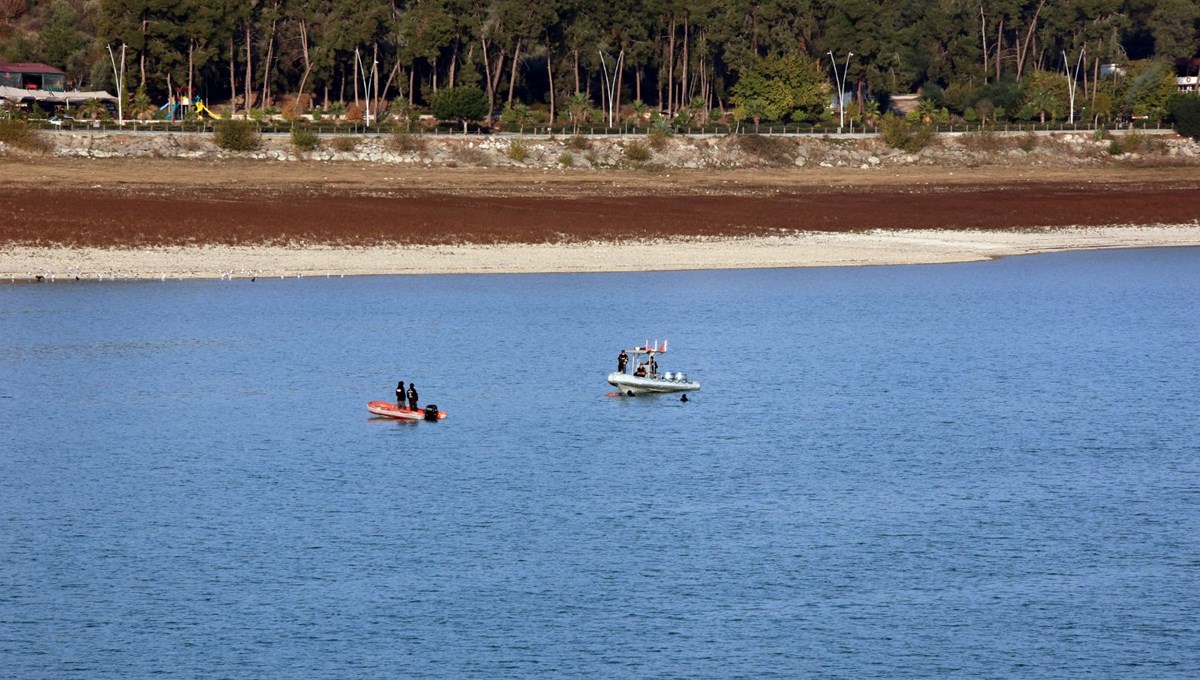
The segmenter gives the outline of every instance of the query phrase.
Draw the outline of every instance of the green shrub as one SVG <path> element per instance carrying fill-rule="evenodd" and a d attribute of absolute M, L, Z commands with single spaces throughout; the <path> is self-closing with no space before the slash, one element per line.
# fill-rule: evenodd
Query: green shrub
<path fill-rule="evenodd" d="M 1176 132 L 1181 135 L 1200 141 L 1200 97 L 1193 96 L 1175 98 L 1171 103 L 1171 114 Z"/>
<path fill-rule="evenodd" d="M 591 142 L 589 138 L 581 134 L 577 134 L 568 139 L 566 143 L 569 148 L 575 151 L 585 151 L 591 148 Z"/>
<path fill-rule="evenodd" d="M 1125 152 L 1119 139 L 1114 138 L 1110 140 L 1107 151 L 1108 150 L 1109 155 L 1116 156 L 1122 155 Z"/>
<path fill-rule="evenodd" d="M 404 152 L 423 151 L 426 147 L 426 143 L 424 139 L 418 135 L 412 134 L 402 129 L 398 128 L 389 141 L 389 146 L 393 151 L 400 152 Z"/>
<path fill-rule="evenodd" d="M 884 142 L 893 148 L 900 149 L 909 153 L 916 153 L 929 145 L 936 135 L 936 130 L 932 127 L 913 122 L 901 117 L 888 115 L 883 118 L 880 127 L 880 135 Z"/>
<path fill-rule="evenodd" d="M 214 142 L 222 149 L 233 151 L 252 151 L 259 148 L 261 137 L 257 126 L 254 122 L 245 120 L 220 120 L 214 122 Z"/>
<path fill-rule="evenodd" d="M 336 151 L 343 152 L 351 152 L 357 149 L 360 139 L 357 137 L 345 135 L 337 135 L 330 141 L 331 145 Z"/>
<path fill-rule="evenodd" d="M 320 138 L 317 132 L 305 126 L 294 126 L 291 130 L 291 140 L 294 146 L 298 151 L 309 152 L 316 150 L 320 147 Z"/>
<path fill-rule="evenodd" d="M 571 152 L 567 151 L 558 156 L 557 161 L 559 164 L 565 167 L 573 167 L 575 164 L 575 160 L 574 156 Z"/>
<path fill-rule="evenodd" d="M 507 154 L 510 159 L 517 162 L 522 162 L 528 157 L 528 150 L 526 145 L 521 140 L 517 139 L 510 142 Z"/>
<path fill-rule="evenodd" d="M 1120 155 L 1120 153 L 1139 153 L 1145 155 L 1155 155 L 1165 153 L 1167 149 L 1165 142 L 1150 135 L 1134 131 L 1123 134 L 1118 140 L 1115 136 L 1110 145 L 1110 154 L 1114 142 L 1119 149 L 1119 153 L 1112 155 Z"/>
<path fill-rule="evenodd" d="M 974 152 L 992 154 L 1004 150 L 1005 146 L 1005 141 L 1001 136 L 991 130 L 983 130 L 981 131 L 966 133 L 960 136 L 960 142 L 964 149 Z"/>
<path fill-rule="evenodd" d="M 451 147 L 452 162 L 457 161 L 469 166 L 484 167 L 490 164 L 490 159 L 487 153 L 478 147 L 470 144 L 463 144 Z"/>
<path fill-rule="evenodd" d="M 662 150 L 665 146 L 669 137 L 673 135 L 674 131 L 671 125 L 665 119 L 658 119 L 649 128 L 648 135 L 650 147 L 656 150 Z"/>
<path fill-rule="evenodd" d="M 1033 132 L 1028 132 L 1017 139 L 1017 147 L 1028 154 L 1038 147 L 1039 141 L 1040 141 L 1038 135 Z"/>
<path fill-rule="evenodd" d="M 45 153 L 52 149 L 52 145 L 43 133 L 29 126 L 25 120 L 17 119 L 0 120 L 0 142 L 29 151 Z"/>
<path fill-rule="evenodd" d="M 652 155 L 651 149 L 647 145 L 640 142 L 635 141 L 629 143 L 624 150 L 624 157 L 626 160 L 636 164 L 644 163 L 650 159 Z"/>
<path fill-rule="evenodd" d="M 736 135 L 736 144 L 742 152 L 754 157 L 760 161 L 769 165 L 781 166 L 791 164 L 793 160 L 792 153 L 792 145 L 788 138 L 767 136 L 755 134 Z"/>

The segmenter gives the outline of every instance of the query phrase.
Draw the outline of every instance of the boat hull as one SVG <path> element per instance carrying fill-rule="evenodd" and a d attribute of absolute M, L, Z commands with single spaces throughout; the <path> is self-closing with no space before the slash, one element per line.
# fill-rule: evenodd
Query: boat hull
<path fill-rule="evenodd" d="M 687 392 L 700 390 L 700 383 L 693 381 L 670 379 L 661 376 L 653 377 L 643 377 L 617 372 L 608 375 L 608 383 L 617 388 L 622 395 L 636 396 L 646 394 Z"/>
<path fill-rule="evenodd" d="M 400 407 L 394 403 L 382 401 L 373 401 L 368 403 L 367 408 L 371 413 L 379 416 L 403 420 L 409 420 L 416 421 L 425 419 L 425 411 L 422 409 L 414 410 Z M 437 415 L 439 420 L 446 418 L 446 412 L 438 410 Z"/>

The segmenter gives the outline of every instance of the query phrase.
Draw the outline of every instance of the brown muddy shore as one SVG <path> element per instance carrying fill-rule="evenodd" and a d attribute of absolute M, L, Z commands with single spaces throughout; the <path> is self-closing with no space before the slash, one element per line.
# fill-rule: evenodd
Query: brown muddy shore
<path fill-rule="evenodd" d="M 107 160 L 49 159 L 0 165 L 0 246 L 131 248 L 186 245 L 337 245 L 342 246 L 564 243 L 700 237 L 760 237 L 804 231 L 849 232 L 872 230 L 1018 230 L 1049 227 L 1195 223 L 1200 219 L 1200 168 L 1026 170 L 1017 168 L 848 170 L 682 172 L 610 171 L 541 172 L 506 169 L 397 169 L 355 164 L 228 162 L 191 163 L 181 160 Z"/>

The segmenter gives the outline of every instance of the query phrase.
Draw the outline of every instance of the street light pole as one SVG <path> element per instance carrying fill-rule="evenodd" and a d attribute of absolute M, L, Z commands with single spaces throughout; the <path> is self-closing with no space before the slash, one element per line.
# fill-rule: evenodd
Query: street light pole
<path fill-rule="evenodd" d="M 121 51 L 121 62 L 119 70 L 118 68 L 111 44 L 107 45 L 108 54 L 109 53 L 118 92 L 118 125 L 123 127 L 124 123 L 123 112 L 123 101 L 125 74 L 125 50 L 126 46 L 122 42 Z"/>
<path fill-rule="evenodd" d="M 1081 48 L 1079 58 L 1073 74 L 1067 54 L 1064 49 L 1062 53 L 1064 61 L 1064 65 L 1068 80 L 1068 85 L 1070 105 L 1070 122 L 1074 124 L 1074 107 L 1075 101 L 1076 83 L 1082 63 L 1085 48 Z"/>
<path fill-rule="evenodd" d="M 832 51 L 828 51 L 834 71 L 835 80 L 838 90 L 837 95 L 838 99 L 839 117 L 839 134 L 843 132 L 844 124 L 844 79 L 848 73 L 848 64 L 853 52 L 847 52 L 846 64 L 840 76 L 839 75 L 836 60 Z"/>

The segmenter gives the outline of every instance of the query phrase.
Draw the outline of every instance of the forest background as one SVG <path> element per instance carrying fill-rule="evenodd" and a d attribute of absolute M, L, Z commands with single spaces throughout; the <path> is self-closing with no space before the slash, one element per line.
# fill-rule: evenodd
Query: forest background
<path fill-rule="evenodd" d="M 920 93 L 922 115 L 975 121 L 1062 118 L 1103 121 L 1138 116 L 1163 118 L 1177 92 L 1175 78 L 1200 71 L 1200 0 L 779 0 L 755 3 L 745 0 L 391 0 L 0 0 L 0 62 L 42 61 L 67 71 L 69 86 L 117 92 L 118 61 L 126 67 L 124 86 L 133 116 L 153 116 L 170 95 L 190 92 L 208 102 L 225 102 L 226 114 L 361 117 L 363 111 L 411 119 L 441 91 L 477 88 L 487 99 L 487 114 L 523 124 L 590 117 L 699 124 L 718 118 L 806 122 L 828 115 L 839 82 L 851 120 L 876 118 L 894 95 Z"/>

